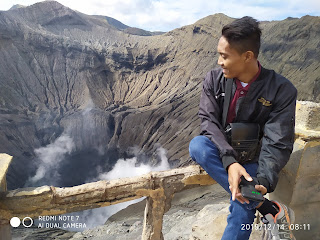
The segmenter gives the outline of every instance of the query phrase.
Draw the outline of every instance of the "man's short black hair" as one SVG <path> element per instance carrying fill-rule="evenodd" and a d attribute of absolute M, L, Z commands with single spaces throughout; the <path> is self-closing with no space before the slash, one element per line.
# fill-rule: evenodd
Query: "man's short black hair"
<path fill-rule="evenodd" d="M 241 54 L 247 51 L 252 51 L 257 59 L 260 47 L 261 28 L 260 30 L 259 26 L 259 22 L 255 19 L 251 17 L 246 16 L 242 18 L 237 19 L 229 24 L 225 25 L 222 30 L 222 36 L 225 37 L 229 44 L 234 48 Z"/>

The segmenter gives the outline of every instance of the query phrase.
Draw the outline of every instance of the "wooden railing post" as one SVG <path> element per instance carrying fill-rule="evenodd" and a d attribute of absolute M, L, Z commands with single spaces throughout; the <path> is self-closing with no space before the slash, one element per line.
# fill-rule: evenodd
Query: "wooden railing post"
<path fill-rule="evenodd" d="M 147 196 L 146 206 L 144 214 L 144 219 L 142 236 L 141 240 L 163 240 L 162 225 L 163 227 L 163 217 L 166 212 L 170 209 L 171 205 L 171 201 L 175 193 L 183 190 L 186 186 L 197 185 L 209 185 L 214 183 L 212 178 L 205 174 L 200 174 L 201 170 L 199 166 L 195 166 L 193 171 L 190 171 L 190 175 L 186 174 L 182 175 L 173 175 L 174 171 L 178 171 L 179 170 L 174 170 L 169 174 L 167 178 L 163 178 L 159 172 L 151 172 L 149 175 L 149 180 L 151 189 L 142 189 L 138 191 L 142 196 Z M 197 168 L 199 172 L 195 171 Z M 193 167 L 190 167 L 191 170 Z"/>
<path fill-rule="evenodd" d="M 6 179 L 6 175 L 7 171 L 12 159 L 12 156 L 5 154 L 0 154 L 0 195 L 2 191 L 3 192 L 7 191 Z M 9 221 L 7 217 L 3 217 L 6 215 L 6 211 L 2 210 L 0 204 L 0 240 L 10 240 L 12 239 L 11 234 L 11 229 Z"/>
<path fill-rule="evenodd" d="M 146 206 L 144 214 L 143 231 L 142 236 L 142 240 L 163 240 L 162 228 L 163 222 L 163 216 L 165 212 L 165 198 L 164 194 L 160 192 L 161 191 L 154 190 L 157 191 L 157 196 L 151 197 L 147 197 Z"/>

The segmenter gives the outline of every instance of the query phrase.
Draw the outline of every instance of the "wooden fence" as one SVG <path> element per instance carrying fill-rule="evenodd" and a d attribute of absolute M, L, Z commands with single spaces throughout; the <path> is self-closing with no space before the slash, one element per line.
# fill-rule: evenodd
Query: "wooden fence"
<path fill-rule="evenodd" d="M 147 197 L 143 227 L 142 240 L 159 240 L 163 239 L 162 230 L 163 214 L 171 208 L 171 201 L 175 193 L 191 188 L 206 185 L 214 184 L 215 182 L 202 168 L 196 165 L 165 171 L 153 172 L 140 176 L 107 181 L 102 181 L 94 182 L 72 187 L 63 187 L 45 186 L 33 188 L 25 188 L 7 191 L 6 186 L 6 172 L 13 157 L 6 154 L 0 154 L 0 179 L 1 183 L 0 204 L 0 240 L 11 240 L 11 235 L 10 218 L 15 217 L 22 219 L 26 217 L 37 218 L 40 216 L 48 216 L 57 215 L 107 206 L 136 199 L 143 197 Z"/>

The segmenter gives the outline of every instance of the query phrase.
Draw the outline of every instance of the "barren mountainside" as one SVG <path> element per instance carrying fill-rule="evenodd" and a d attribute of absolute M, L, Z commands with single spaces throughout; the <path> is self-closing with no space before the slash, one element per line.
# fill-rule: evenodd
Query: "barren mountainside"
<path fill-rule="evenodd" d="M 63 185 L 73 185 L 82 183 L 90 177 L 95 177 L 97 165 L 104 171 L 108 171 L 118 158 L 136 156 L 142 161 L 158 162 L 154 151 L 159 144 L 168 151 L 167 156 L 174 165 L 188 160 L 188 142 L 199 133 L 199 121 L 197 115 L 201 82 L 206 72 L 217 66 L 217 56 L 216 48 L 222 26 L 233 20 L 222 14 L 217 14 L 206 17 L 191 25 L 185 26 L 160 35 L 148 36 L 137 35 L 154 35 L 140 29 L 126 28 L 118 22 L 106 17 L 86 15 L 70 9 L 54 1 L 46 1 L 27 7 L 17 8 L 0 12 L 0 151 L 15 156 L 8 174 L 8 188 L 23 187 L 29 175 L 34 175 L 37 164 L 35 149 L 48 145 L 64 133 L 74 140 L 75 148 L 59 171 L 62 180 L 56 184 Z M 320 17 L 305 16 L 299 19 L 287 19 L 282 21 L 262 22 L 263 34 L 260 62 L 264 67 L 273 69 L 291 80 L 298 89 L 300 100 L 320 101 L 320 71 L 319 67 L 320 31 Z M 75 177 L 74 166 L 77 166 L 77 177 Z"/>

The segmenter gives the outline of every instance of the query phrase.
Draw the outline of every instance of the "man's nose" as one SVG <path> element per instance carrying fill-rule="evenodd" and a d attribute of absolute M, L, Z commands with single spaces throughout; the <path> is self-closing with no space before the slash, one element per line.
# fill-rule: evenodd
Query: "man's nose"
<path fill-rule="evenodd" d="M 223 66 L 223 60 L 221 56 L 219 56 L 218 61 L 218 65 Z"/>

